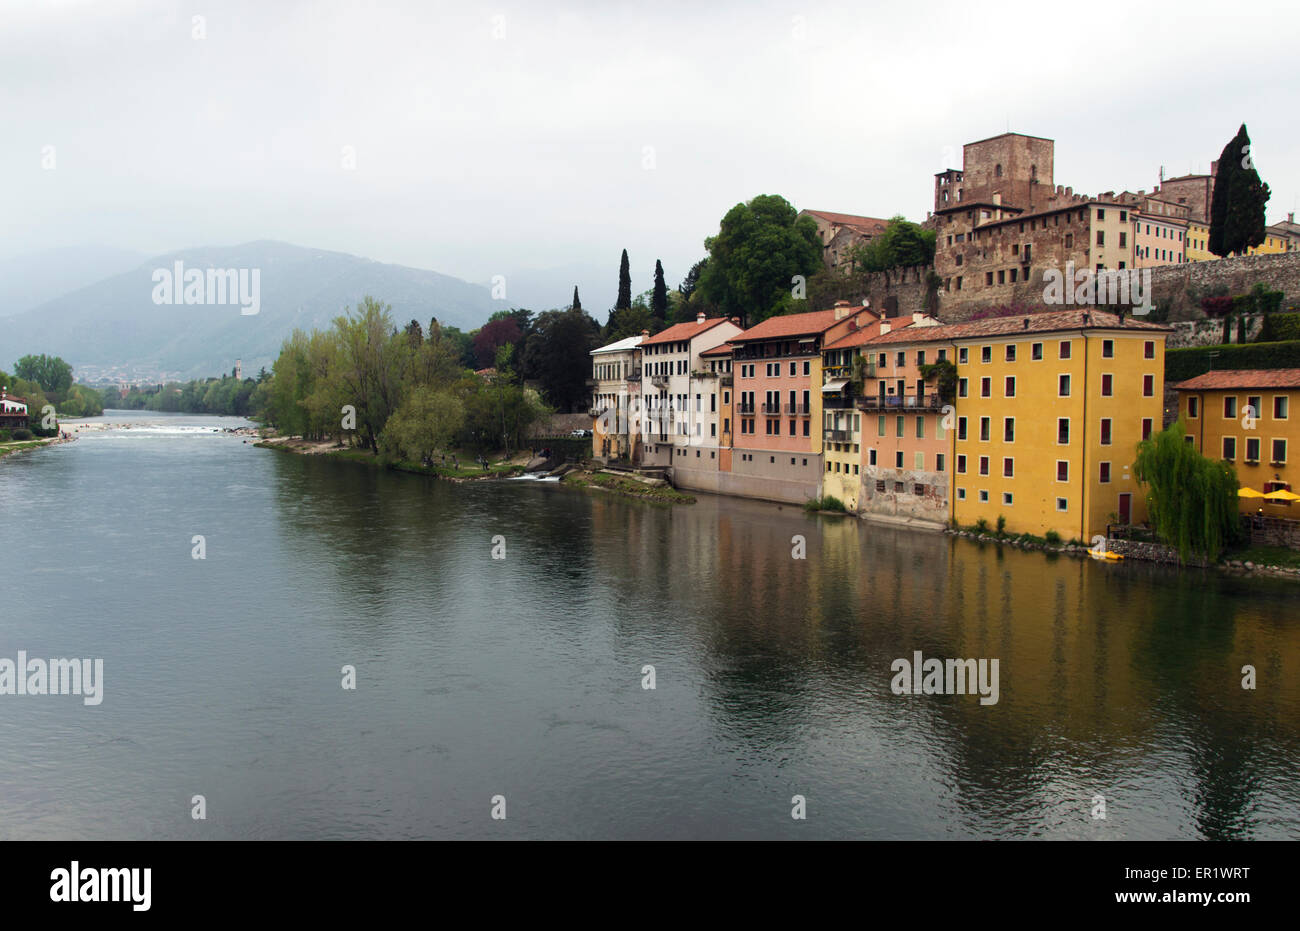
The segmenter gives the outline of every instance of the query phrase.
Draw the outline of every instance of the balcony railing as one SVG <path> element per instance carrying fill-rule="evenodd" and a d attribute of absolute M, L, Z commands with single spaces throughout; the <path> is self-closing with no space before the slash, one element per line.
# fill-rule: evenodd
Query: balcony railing
<path fill-rule="evenodd" d="M 828 429 L 824 431 L 824 439 L 828 442 L 852 442 L 852 433 L 848 430 L 838 430 Z"/>
<path fill-rule="evenodd" d="M 752 416 L 755 412 L 755 406 L 751 404 L 747 405 L 742 404 L 737 407 L 738 414 L 744 416 Z"/>
<path fill-rule="evenodd" d="M 733 373 L 720 373 L 720 384 L 724 386 L 731 386 L 733 383 Z"/>
<path fill-rule="evenodd" d="M 781 408 L 780 404 L 774 405 L 763 404 L 762 407 L 762 413 L 767 416 L 781 416 Z"/>
<path fill-rule="evenodd" d="M 852 397 L 835 395 L 837 396 L 823 396 L 823 409 L 836 410 L 849 409 L 853 408 L 856 399 Z"/>
<path fill-rule="evenodd" d="M 630 382 L 640 382 L 642 379 L 642 369 L 636 369 L 629 373 L 626 380 Z"/>
<path fill-rule="evenodd" d="M 784 410 L 785 414 L 791 416 L 810 416 L 810 412 L 809 405 L 799 404 L 786 404 Z"/>
<path fill-rule="evenodd" d="M 652 383 L 655 387 L 662 388 L 667 388 L 669 384 L 669 377 L 665 375 L 656 375 L 652 377 Z"/>
<path fill-rule="evenodd" d="M 857 399 L 857 408 L 865 410 L 938 410 L 942 407 L 941 398 L 937 395 L 867 395 Z"/>

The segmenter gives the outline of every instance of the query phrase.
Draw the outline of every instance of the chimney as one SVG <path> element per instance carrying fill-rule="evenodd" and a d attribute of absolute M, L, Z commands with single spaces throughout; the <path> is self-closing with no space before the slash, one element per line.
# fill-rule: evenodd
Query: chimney
<path fill-rule="evenodd" d="M 1030 326 L 1030 317 L 1025 317 L 1023 321 L 1023 329 L 1028 330 Z"/>
<path fill-rule="evenodd" d="M 642 338 L 649 338 L 651 332 L 647 329 L 643 329 L 641 332 Z"/>
<path fill-rule="evenodd" d="M 1288 212 L 1287 217 L 1287 222 L 1294 224 L 1294 216 L 1295 216 L 1294 212 Z"/>
<path fill-rule="evenodd" d="M 739 327 L 741 322 L 738 316 L 731 317 L 729 322 Z"/>
<path fill-rule="evenodd" d="M 697 324 L 701 324 L 705 322 L 707 315 L 702 311 L 697 312 L 696 321 Z"/>

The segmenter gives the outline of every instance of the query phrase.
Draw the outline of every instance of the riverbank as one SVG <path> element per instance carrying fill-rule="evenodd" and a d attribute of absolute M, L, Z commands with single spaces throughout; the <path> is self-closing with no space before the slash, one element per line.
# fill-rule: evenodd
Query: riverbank
<path fill-rule="evenodd" d="M 60 436 L 23 441 L 16 441 L 0 444 L 0 460 L 12 454 L 73 441 L 76 437 L 71 436 L 65 437 Z"/>
<path fill-rule="evenodd" d="M 510 458 L 488 463 L 486 469 L 480 464 L 457 460 L 455 465 L 436 464 L 431 466 L 404 460 L 385 462 L 375 454 L 366 450 L 339 444 L 331 440 L 317 441 L 305 440 L 300 437 L 272 437 L 253 444 L 257 447 L 302 455 L 321 456 L 414 474 L 426 475 L 455 482 L 481 481 L 523 474 L 529 457 L 528 453 L 520 453 Z"/>
<path fill-rule="evenodd" d="M 577 469 L 562 476 L 560 482 L 573 487 L 580 487 L 613 493 L 625 497 L 635 498 L 668 504 L 696 504 L 695 498 L 676 489 L 666 483 L 655 485 L 605 472 L 595 472 L 583 469 Z"/>

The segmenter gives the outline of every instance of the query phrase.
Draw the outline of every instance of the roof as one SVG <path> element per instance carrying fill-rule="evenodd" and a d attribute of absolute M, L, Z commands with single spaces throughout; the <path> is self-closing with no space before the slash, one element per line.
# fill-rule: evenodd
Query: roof
<path fill-rule="evenodd" d="M 1232 370 L 1212 371 L 1171 386 L 1180 391 L 1195 391 L 1229 389 L 1268 388 L 1300 388 L 1300 368 L 1286 369 Z"/>
<path fill-rule="evenodd" d="M 833 308 L 828 310 L 770 317 L 766 320 L 732 338 L 733 343 L 821 334 L 841 320 L 848 319 L 848 315 L 837 318 L 837 310 Z"/>
<path fill-rule="evenodd" d="M 723 343 L 715 347 L 704 351 L 699 354 L 701 358 L 712 357 L 722 357 L 729 356 L 733 353 L 734 349 L 729 343 Z"/>
<path fill-rule="evenodd" d="M 1084 329 L 1127 330 L 1149 332 L 1171 332 L 1171 328 L 1161 324 L 1145 321 L 1126 315 L 1121 322 L 1118 314 L 1099 310 L 1073 309 L 1002 317 L 937 326 L 910 326 L 864 341 L 869 345 L 900 343 L 941 342 L 1027 334 L 1070 331 Z"/>
<path fill-rule="evenodd" d="M 728 318 L 719 317 L 717 318 L 708 318 L 701 322 L 694 321 L 676 324 L 654 336 L 644 339 L 640 345 L 645 346 L 689 340 L 720 324 L 728 322 Z"/>
<path fill-rule="evenodd" d="M 863 232 L 880 231 L 887 227 L 888 221 L 883 219 L 863 216 L 816 210 L 803 210 L 802 213 L 820 218 L 832 224 L 863 229 Z"/>
<path fill-rule="evenodd" d="M 636 348 L 645 337 L 641 334 L 624 338 L 613 343 L 598 348 L 591 351 L 590 354 L 608 353 L 625 351 L 629 351 Z"/>

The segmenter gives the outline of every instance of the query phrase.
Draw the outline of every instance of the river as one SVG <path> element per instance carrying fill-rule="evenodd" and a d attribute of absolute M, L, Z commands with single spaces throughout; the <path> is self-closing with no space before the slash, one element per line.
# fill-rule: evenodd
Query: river
<path fill-rule="evenodd" d="M 103 703 L 90 707 L 75 695 L 0 695 L 0 839 L 475 838 L 1297 838 L 1300 831 L 1300 602 L 1290 582 L 1058 557 L 736 499 L 703 496 L 695 506 L 663 506 L 540 482 L 455 483 L 262 449 L 220 430 L 243 420 L 110 411 L 98 422 L 135 424 L 0 460 L 0 545 L 7 577 L 0 609 L 0 656 L 103 658 Z M 928 657 L 999 659 L 999 700 L 985 705 L 974 695 L 894 695 L 890 664 L 917 651 Z M 1246 664 L 1256 667 L 1257 688 L 1240 686 Z M 343 688 L 344 667 L 355 667 L 355 689 Z M 800 795 L 806 818 L 790 817 Z"/>

